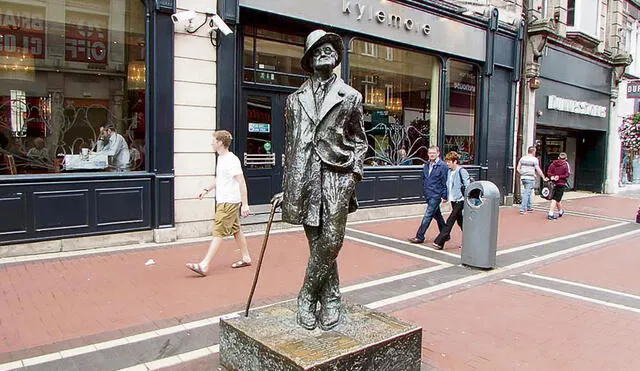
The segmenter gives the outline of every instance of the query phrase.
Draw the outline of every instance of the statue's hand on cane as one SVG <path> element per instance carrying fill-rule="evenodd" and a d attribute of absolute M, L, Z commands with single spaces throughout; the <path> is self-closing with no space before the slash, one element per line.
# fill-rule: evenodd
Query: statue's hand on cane
<path fill-rule="evenodd" d="M 276 209 L 282 204 L 283 198 L 283 192 L 281 192 L 276 194 L 272 197 L 270 202 L 273 208 Z"/>

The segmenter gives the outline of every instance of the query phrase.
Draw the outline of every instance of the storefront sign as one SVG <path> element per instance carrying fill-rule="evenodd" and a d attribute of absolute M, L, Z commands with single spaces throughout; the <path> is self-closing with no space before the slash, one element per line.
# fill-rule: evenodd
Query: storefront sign
<path fill-rule="evenodd" d="M 68 11 L 66 14 L 65 34 L 66 38 L 65 42 L 66 46 L 65 60 L 72 61 L 94 63 L 107 63 L 108 30 L 108 17 L 104 16 Z"/>
<path fill-rule="evenodd" d="M 431 31 L 431 26 L 428 24 L 423 24 L 416 27 L 416 24 L 414 20 L 410 18 L 403 19 L 403 17 L 394 13 L 388 13 L 380 9 L 376 9 L 371 5 L 367 5 L 357 1 L 353 2 L 347 0 L 343 0 L 342 9 L 342 13 L 349 15 L 354 13 L 356 21 L 360 21 L 365 20 L 371 22 L 376 22 L 381 25 L 386 25 L 393 28 L 399 29 L 403 29 L 408 32 L 414 32 L 419 33 L 421 30 L 423 35 L 428 36 Z"/>
<path fill-rule="evenodd" d="M 19 5 L 12 3 L 0 2 L 0 56 L 5 56 L 23 58 L 44 59 L 45 55 L 45 8 L 32 6 Z"/>
<path fill-rule="evenodd" d="M 640 98 L 640 80 L 636 80 L 632 81 L 629 81 L 627 85 L 627 98 Z"/>
<path fill-rule="evenodd" d="M 252 133 L 269 133 L 270 131 L 270 124 L 266 123 L 249 123 L 248 126 L 248 131 Z"/>
<path fill-rule="evenodd" d="M 607 116 L 607 107 L 593 104 L 586 102 L 582 102 L 550 95 L 548 99 L 547 109 L 551 110 L 555 110 L 590 116 L 606 118 Z"/>
<path fill-rule="evenodd" d="M 311 1 L 269 0 L 239 0 L 241 6 L 267 12 L 286 16 L 323 25 L 349 30 L 365 35 L 377 37 L 422 48 L 482 61 L 486 60 L 486 29 L 478 28 L 450 19 L 439 16 L 395 2 L 374 0 L 333 0 Z"/>

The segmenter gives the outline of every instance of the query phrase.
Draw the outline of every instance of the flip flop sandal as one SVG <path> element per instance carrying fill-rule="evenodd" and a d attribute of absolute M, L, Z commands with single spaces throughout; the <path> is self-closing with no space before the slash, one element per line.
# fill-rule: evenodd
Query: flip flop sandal
<path fill-rule="evenodd" d="M 250 262 L 246 262 L 242 260 L 239 260 L 231 265 L 232 268 L 238 268 L 250 266 L 251 264 Z"/>
<path fill-rule="evenodd" d="M 202 269 L 199 264 L 195 264 L 189 263 L 185 265 L 187 268 L 196 273 L 202 277 L 206 276 L 206 274 Z"/>

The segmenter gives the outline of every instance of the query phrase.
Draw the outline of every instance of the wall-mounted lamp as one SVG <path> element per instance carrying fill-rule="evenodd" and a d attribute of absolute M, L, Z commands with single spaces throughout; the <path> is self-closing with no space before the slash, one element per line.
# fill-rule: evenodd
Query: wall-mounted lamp
<path fill-rule="evenodd" d="M 178 23 L 188 22 L 184 29 L 188 33 L 193 34 L 200 30 L 204 25 L 208 24 L 211 29 L 209 32 L 210 40 L 212 45 L 216 46 L 213 39 L 214 31 L 218 30 L 225 36 L 234 32 L 231 29 L 214 10 L 207 10 L 204 21 L 200 25 L 196 27 L 192 24 L 197 15 L 196 11 L 190 10 L 175 12 L 171 17 L 174 24 L 180 24 Z"/>
<path fill-rule="evenodd" d="M 529 81 L 529 85 L 530 89 L 534 90 L 540 88 L 541 82 L 540 78 L 538 77 L 531 77 Z"/>

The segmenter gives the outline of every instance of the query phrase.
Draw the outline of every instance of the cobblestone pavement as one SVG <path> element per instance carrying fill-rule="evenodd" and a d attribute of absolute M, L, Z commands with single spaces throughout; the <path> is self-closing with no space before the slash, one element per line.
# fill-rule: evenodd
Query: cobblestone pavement
<path fill-rule="evenodd" d="M 623 370 L 640 369 L 636 346 L 640 341 L 640 273 L 636 267 L 640 257 L 640 226 L 633 221 L 640 202 L 634 192 L 611 196 L 576 197 L 565 201 L 566 215 L 552 222 L 545 218 L 546 202 L 537 203 L 534 212 L 521 216 L 516 207 L 500 209 L 497 268 L 485 272 L 460 265 L 461 232 L 456 229 L 443 252 L 429 248 L 437 228 L 431 228 L 423 245 L 406 243 L 418 227 L 419 216 L 349 224 L 345 244 L 339 258 L 342 288 L 346 299 L 418 324 L 423 328 L 422 356 L 424 369 L 457 370 L 541 370 Z M 0 260 L 0 370 L 22 369 L 31 370 L 209 370 L 218 368 L 218 324 L 220 317 L 243 309 L 255 268 L 232 269 L 229 265 L 239 257 L 232 241 L 225 241 L 208 277 L 195 277 L 183 264 L 199 260 L 208 246 L 205 242 L 124 251 L 90 252 L 80 256 L 57 255 L 33 258 Z M 302 230 L 287 230 L 272 234 L 253 304 L 254 308 L 294 298 L 302 280 L 308 253 Z M 257 257 L 262 237 L 249 237 L 251 256 Z M 471 240 L 462 248 L 474 248 Z M 151 258 L 156 264 L 144 265 Z"/>

